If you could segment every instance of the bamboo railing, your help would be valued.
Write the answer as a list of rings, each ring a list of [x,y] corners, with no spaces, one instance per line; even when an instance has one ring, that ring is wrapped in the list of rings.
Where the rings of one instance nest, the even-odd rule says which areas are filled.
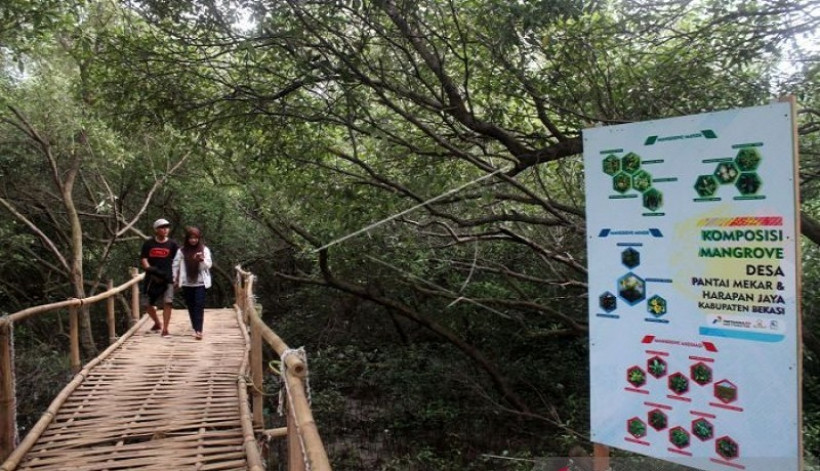
[[[130,280],[116,287],[109,281],[107,291],[93,296],[80,299],[74,298],[59,302],[28,308],[0,318],[0,464],[10,456],[17,446],[16,404],[14,358],[13,328],[15,323],[34,316],[65,309],[69,310],[70,365],[75,377],[51,405],[18,448],[22,450],[30,447],[31,438],[35,439],[40,434],[35,432],[45,429],[67,396],[84,378],[84,372],[95,366],[105,353],[93,360],[82,371],[80,358],[78,308],[105,300],[106,305],[109,340],[110,346],[107,352],[115,348],[132,332],[139,318],[139,299],[138,282],[144,278],[145,274],[138,274],[137,269],[132,268]],[[131,313],[130,322],[131,328],[126,336],[117,340],[115,329],[114,296],[129,288],[131,289]]]
[[[262,433],[269,438],[287,437],[288,455],[288,471],[331,471],[330,464],[311,411],[307,395],[306,380],[309,370],[297,351],[292,349],[262,321],[256,308],[253,292],[254,275],[237,266],[235,283],[236,309],[250,332],[250,350],[249,355],[252,386],[252,423],[255,430],[264,429],[263,404],[263,341],[277,354],[281,361],[281,371],[285,395],[284,408],[287,419],[287,427],[265,430]]]
[[[0,461],[5,469],[13,469],[51,423],[62,405],[93,368],[106,358],[110,352],[120,347],[148,318],[140,319],[138,283],[146,276],[132,268],[130,280],[116,287],[109,281],[107,291],[87,298],[75,299],[29,308],[0,318]],[[236,266],[235,309],[248,351],[241,366],[242,373],[237,380],[244,447],[249,471],[261,471],[265,469],[257,441],[261,437],[269,439],[287,436],[288,452],[288,471],[330,471],[331,467],[312,414],[307,396],[307,367],[301,356],[301,351],[293,350],[260,319],[254,300],[252,274]],[[75,376],[53,401],[19,445],[17,435],[13,332],[15,323],[34,316],[58,311],[68,309],[70,317],[70,364]],[[266,343],[281,359],[281,374],[285,393],[284,404],[287,416],[287,426],[265,430],[263,413],[263,347]],[[102,354],[81,368],[79,342],[78,308],[105,300],[110,346]],[[114,296],[131,288],[131,304],[130,329],[117,339],[115,328]]]

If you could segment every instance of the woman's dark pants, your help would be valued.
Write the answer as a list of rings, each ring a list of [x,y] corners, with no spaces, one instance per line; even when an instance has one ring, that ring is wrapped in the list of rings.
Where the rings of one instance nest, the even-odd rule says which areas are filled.
[[[203,323],[205,302],[206,288],[203,286],[183,286],[182,289],[183,295],[189,314],[192,326],[195,332],[203,332]]]

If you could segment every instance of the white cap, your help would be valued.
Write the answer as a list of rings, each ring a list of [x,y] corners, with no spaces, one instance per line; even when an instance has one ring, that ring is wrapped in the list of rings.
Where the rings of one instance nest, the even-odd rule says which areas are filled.
[[[153,223],[153,228],[156,229],[163,226],[169,226],[171,225],[169,221],[163,218],[160,218]]]

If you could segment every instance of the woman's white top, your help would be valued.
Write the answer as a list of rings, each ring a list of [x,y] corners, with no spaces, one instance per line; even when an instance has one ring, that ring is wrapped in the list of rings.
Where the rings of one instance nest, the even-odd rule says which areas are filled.
[[[209,249],[206,245],[203,249],[204,260],[199,263],[199,272],[196,280],[189,280],[187,276],[187,271],[184,266],[184,256],[182,248],[178,250],[174,259],[172,267],[174,278],[174,284],[177,286],[205,286],[205,288],[210,288],[212,283],[211,276],[209,271],[212,265],[212,257]]]

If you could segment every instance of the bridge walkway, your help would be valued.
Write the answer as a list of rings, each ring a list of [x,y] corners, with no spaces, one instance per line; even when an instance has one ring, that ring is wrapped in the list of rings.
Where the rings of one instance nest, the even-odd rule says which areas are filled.
[[[204,340],[195,340],[186,310],[174,310],[170,326],[171,336],[166,338],[149,330],[152,322],[146,317],[98,364],[88,372],[82,383],[70,394],[38,441],[25,455],[16,469],[21,471],[70,470],[231,470],[248,469],[244,450],[237,382],[248,347],[237,313],[232,309],[207,309],[205,315]]]

